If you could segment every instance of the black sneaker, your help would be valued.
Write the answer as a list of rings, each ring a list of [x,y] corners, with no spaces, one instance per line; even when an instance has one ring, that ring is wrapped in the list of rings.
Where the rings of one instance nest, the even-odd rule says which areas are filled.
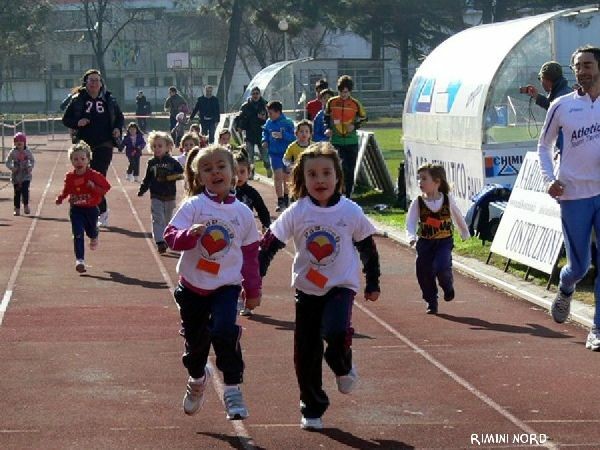
[[[167,244],[164,242],[158,242],[157,245],[157,249],[159,254],[165,254],[168,248]]]
[[[430,314],[434,315],[438,313],[438,308],[437,304],[435,305],[429,304],[426,311],[426,314]]]
[[[448,302],[453,300],[455,297],[455,292],[453,288],[452,289],[444,293],[444,300]]]

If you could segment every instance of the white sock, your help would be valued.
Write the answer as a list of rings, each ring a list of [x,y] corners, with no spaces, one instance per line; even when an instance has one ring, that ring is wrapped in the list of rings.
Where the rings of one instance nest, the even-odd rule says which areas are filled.
[[[206,373],[203,377],[197,378],[190,377],[190,381],[196,383],[200,382],[204,382],[206,378]]]
[[[225,393],[234,390],[239,390],[239,385],[235,384],[236,385],[225,385],[224,390]]]

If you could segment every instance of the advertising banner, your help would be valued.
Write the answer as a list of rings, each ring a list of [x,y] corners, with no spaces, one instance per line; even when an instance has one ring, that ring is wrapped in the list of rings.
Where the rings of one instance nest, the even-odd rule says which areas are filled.
[[[550,274],[558,258],[563,242],[563,236],[560,215],[560,210],[558,202],[547,194],[536,153],[530,152],[525,156],[512,191],[511,196],[498,228],[491,247],[491,252],[498,254],[546,273]]]

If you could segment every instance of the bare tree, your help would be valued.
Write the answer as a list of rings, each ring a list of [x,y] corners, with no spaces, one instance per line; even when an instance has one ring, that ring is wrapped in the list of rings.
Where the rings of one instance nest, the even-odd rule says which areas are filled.
[[[87,35],[92,47],[97,67],[106,77],[105,57],[108,50],[112,43],[123,31],[128,25],[135,21],[139,14],[139,10],[133,9],[126,9],[123,1],[99,0],[80,0],[87,30]]]

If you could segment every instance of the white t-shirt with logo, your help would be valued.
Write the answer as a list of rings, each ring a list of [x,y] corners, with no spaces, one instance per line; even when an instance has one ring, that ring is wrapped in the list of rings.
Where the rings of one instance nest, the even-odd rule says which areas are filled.
[[[354,244],[377,232],[358,205],[345,197],[341,197],[336,205],[324,208],[316,205],[307,197],[303,197],[286,210],[270,227],[272,233],[283,243],[292,237],[296,250],[292,271],[292,286],[305,293],[312,295],[323,295],[333,287],[346,287],[358,293],[360,285],[360,275],[359,256]]]
[[[253,215],[249,208],[237,200],[229,204],[217,203],[202,194],[187,199],[180,207],[171,220],[169,224],[180,230],[189,228],[195,224],[206,224],[206,230],[199,238],[196,247],[182,252],[177,265],[177,273],[192,285],[202,289],[213,290],[225,285],[240,285],[242,280],[241,270],[243,261],[242,247],[258,241],[259,235]]]
[[[567,200],[589,198],[600,194],[600,99],[592,100],[588,94],[583,95],[573,92],[557,99],[552,103],[547,113],[538,144],[538,156],[542,173],[546,181],[557,179],[564,184],[564,192],[560,199]],[[553,162],[553,148],[560,129],[563,135],[563,147],[557,172],[555,177]]]

